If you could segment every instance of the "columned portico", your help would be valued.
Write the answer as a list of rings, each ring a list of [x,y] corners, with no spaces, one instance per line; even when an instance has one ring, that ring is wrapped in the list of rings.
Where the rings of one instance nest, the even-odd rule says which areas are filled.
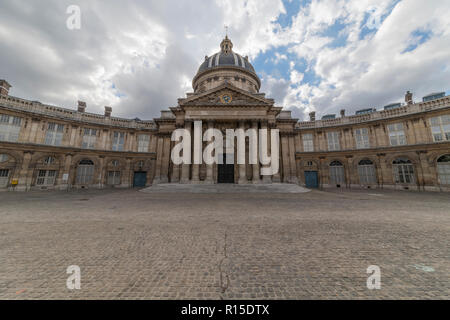
[[[265,97],[264,93],[259,93],[260,80],[247,58],[242,57],[232,51],[232,42],[226,38],[221,46],[221,52],[207,59],[201,66],[193,81],[194,92],[186,94],[186,98],[178,99],[178,105],[162,112],[162,117],[156,120],[160,131],[171,132],[181,127],[190,135],[191,155],[190,163],[178,165],[171,163],[166,174],[167,157],[161,157],[160,152],[166,149],[166,141],[160,138],[158,142],[156,175],[155,179],[156,183],[166,181],[167,173],[171,183],[209,184],[220,183],[254,184],[280,182],[281,178],[286,182],[296,182],[294,140],[289,138],[294,132],[294,127],[297,120],[291,118],[290,112],[274,105],[274,100]],[[214,141],[215,136],[203,141],[205,132],[216,128],[224,137],[228,129],[234,130],[233,150],[227,150],[226,142],[224,138],[223,150],[219,150],[221,155],[234,154],[233,163],[207,164],[203,158],[204,148]],[[267,140],[264,148],[270,162],[263,165],[260,161],[259,129],[266,130]],[[283,133],[281,141],[282,147],[272,145],[270,130],[276,130]],[[262,175],[262,167],[271,172],[271,168],[276,168],[272,175]],[[171,142],[171,150],[182,141]],[[239,142],[245,139],[245,145],[238,147]],[[238,152],[245,152],[244,156],[238,157]],[[271,167],[274,160],[278,162],[275,167]],[[165,145],[161,151],[161,144]],[[278,158],[272,158],[279,154]],[[243,130],[244,137],[241,136]]]

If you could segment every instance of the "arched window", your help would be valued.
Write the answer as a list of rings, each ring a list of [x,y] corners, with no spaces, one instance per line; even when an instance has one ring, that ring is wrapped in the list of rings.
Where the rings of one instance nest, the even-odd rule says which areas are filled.
[[[54,158],[50,156],[49,156],[45,158],[43,162],[45,163],[43,164],[50,165],[55,163],[55,158]]]
[[[442,156],[437,160],[438,177],[439,175],[440,184],[445,185],[450,185],[450,154]]]
[[[393,163],[394,179],[395,183],[408,184],[412,184],[415,182],[414,167],[412,163],[409,159],[403,158],[399,158],[393,161]]]
[[[0,188],[6,188],[8,186],[10,170],[8,169],[0,169]]]
[[[338,185],[346,183],[345,182],[345,177],[344,168],[341,162],[337,161],[334,161],[330,163],[330,184],[334,184]]]
[[[363,159],[365,160],[361,160],[358,164],[358,172],[360,180],[360,185],[365,185],[376,184],[377,181],[375,173],[375,167],[372,161],[368,159]]]
[[[94,162],[88,159],[84,159],[79,162],[79,164],[77,170],[77,176],[76,180],[77,184],[84,184],[84,185],[88,184],[92,184],[93,180],[94,172]]]
[[[119,166],[119,161],[117,160],[112,160],[111,163],[111,165],[115,167]]]
[[[7,187],[9,182],[10,170],[8,169],[1,169],[0,167],[0,188],[5,188]],[[0,164],[9,160],[9,156],[6,154],[0,154]]]

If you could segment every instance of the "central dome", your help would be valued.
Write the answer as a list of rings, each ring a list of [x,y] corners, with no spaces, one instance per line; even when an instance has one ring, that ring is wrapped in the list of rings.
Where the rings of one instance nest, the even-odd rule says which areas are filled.
[[[236,53],[232,50],[233,44],[230,39],[226,36],[220,44],[221,51],[209,57],[205,55],[205,60],[200,66],[196,75],[193,80],[193,85],[194,91],[205,91],[215,86],[210,82],[214,82],[217,86],[220,82],[222,83],[226,80],[233,83],[236,86],[251,92],[258,92],[260,87],[260,80],[253,67],[248,60],[248,56],[244,57]],[[242,85],[242,83],[246,83],[246,85]],[[241,82],[240,84],[236,82]]]
[[[248,62],[248,57],[244,57],[232,51],[233,45],[231,41],[226,36],[221,45],[221,51],[215,54],[210,57],[205,57],[205,61],[201,65],[199,68],[198,73],[200,73],[206,70],[216,67],[226,66],[230,66],[239,67],[245,69],[250,72],[255,73],[253,66]]]

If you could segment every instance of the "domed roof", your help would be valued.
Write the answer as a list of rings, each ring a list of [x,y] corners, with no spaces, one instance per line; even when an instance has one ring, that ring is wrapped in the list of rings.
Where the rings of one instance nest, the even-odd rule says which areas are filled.
[[[206,56],[204,61],[199,68],[197,74],[201,73],[210,69],[218,67],[228,67],[226,66],[241,68],[254,74],[256,73],[253,67],[249,62],[247,56],[245,58],[238,54],[232,51],[233,44],[226,35],[221,44],[221,51],[209,57]]]

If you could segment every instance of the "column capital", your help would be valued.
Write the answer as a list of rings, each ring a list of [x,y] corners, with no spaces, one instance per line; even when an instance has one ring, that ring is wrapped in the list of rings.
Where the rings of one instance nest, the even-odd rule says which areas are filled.
[[[266,120],[261,120],[260,123],[261,123],[261,127],[264,128],[268,128],[268,121]]]
[[[254,120],[256,119],[252,120],[251,121],[253,127],[258,126],[258,125],[260,121],[261,120]]]

